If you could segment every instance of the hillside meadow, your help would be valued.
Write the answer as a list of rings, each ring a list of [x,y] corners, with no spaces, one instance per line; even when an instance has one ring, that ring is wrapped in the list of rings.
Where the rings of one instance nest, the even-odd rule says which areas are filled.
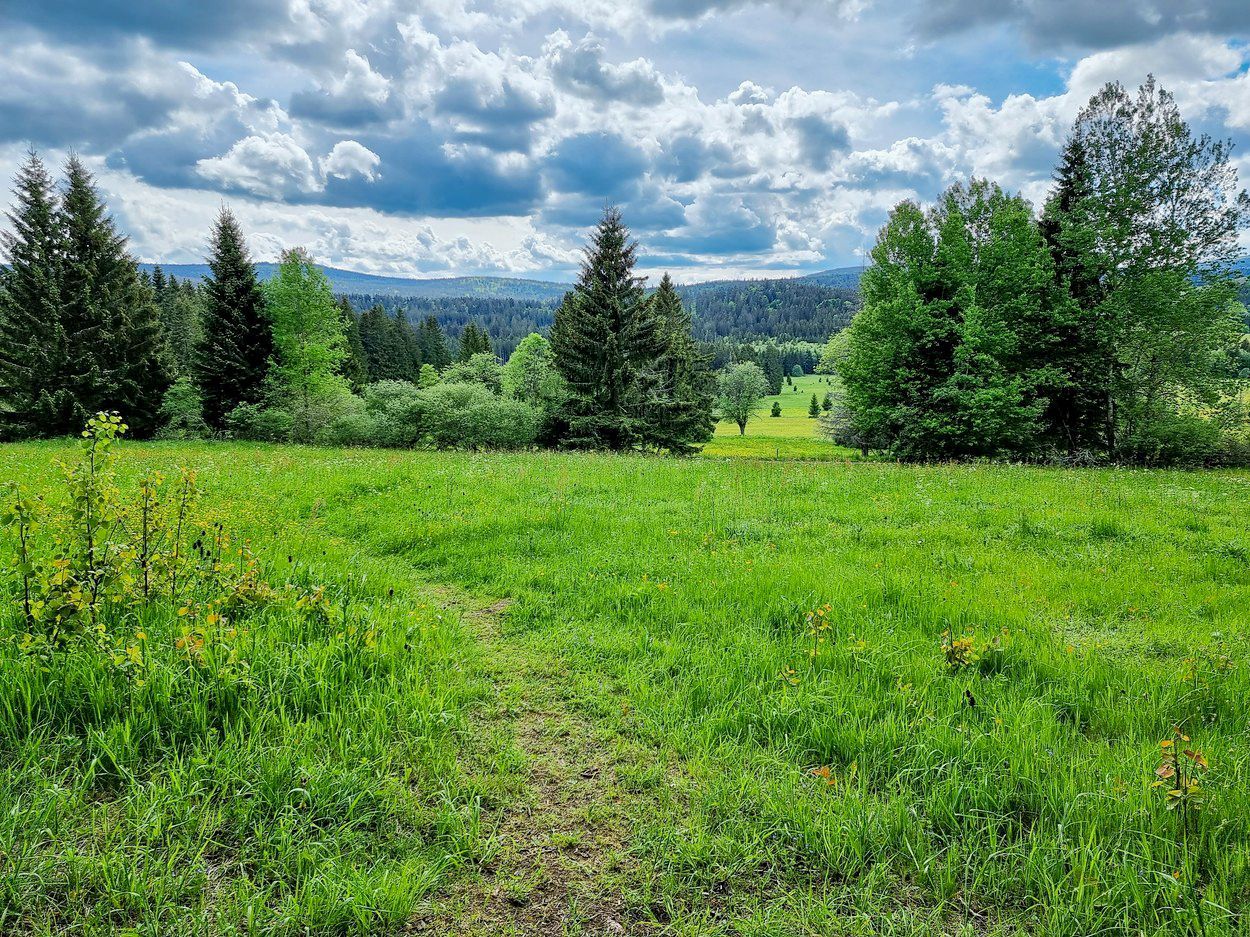
[[[23,648],[17,605],[5,604],[0,666],[0,932],[46,934],[844,934],[1237,934],[1250,927],[1250,686],[1246,641],[1250,596],[1250,474],[1158,472],[578,455],[393,452],[253,445],[121,443],[119,483],[130,486],[144,469],[194,466],[205,493],[194,514],[206,536],[248,540],[276,598],[253,604],[226,629],[205,621],[190,655],[186,616],[172,607],[119,612],[142,679],[78,650],[38,656]],[[54,495],[69,442],[0,448],[0,476]],[[1170,811],[1166,768],[1172,744],[1201,754],[1181,763],[1201,787]]]
[[[759,412],[748,421],[745,433],[740,433],[736,423],[730,420],[717,422],[714,438],[702,448],[702,455],[716,457],[741,457],[815,461],[845,460],[859,457],[857,452],[835,444],[817,434],[817,420],[810,418],[808,411],[812,394],[816,394],[820,402],[831,391],[835,400],[842,394],[835,378],[822,375],[803,375],[784,385],[780,394],[767,396],[761,399]],[[773,417],[771,412],[774,402],[781,407],[781,416]]]

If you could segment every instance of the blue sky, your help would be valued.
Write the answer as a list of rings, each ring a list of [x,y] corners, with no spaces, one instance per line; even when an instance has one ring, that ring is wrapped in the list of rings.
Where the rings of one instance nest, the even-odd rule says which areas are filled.
[[[324,263],[360,271],[415,276],[485,273],[567,279],[575,269],[582,236],[606,202],[620,203],[642,246],[642,266],[651,274],[667,268],[683,281],[742,275],[779,275],[857,263],[892,205],[904,198],[931,199],[946,185],[971,174],[986,175],[1040,203],[1062,137],[1084,101],[1107,80],[1136,85],[1153,71],[1198,129],[1234,140],[1243,182],[1250,183],[1250,5],[1246,0],[841,0],[234,0],[137,4],[122,0],[10,0],[0,5],[0,177],[8,180],[29,145],[56,163],[72,148],[85,157],[142,260],[198,262],[213,214],[225,202],[242,218],[257,259],[272,259],[283,246],[303,245]]]

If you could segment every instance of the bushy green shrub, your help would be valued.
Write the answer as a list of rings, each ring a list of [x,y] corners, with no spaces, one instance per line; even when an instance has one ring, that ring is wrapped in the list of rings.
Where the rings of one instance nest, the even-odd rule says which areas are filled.
[[[421,415],[420,422],[422,437],[434,446],[441,448],[517,448],[532,444],[536,438],[542,423],[542,414],[533,407],[520,401],[498,397],[481,384],[444,382],[434,387],[419,391]]]
[[[236,407],[227,414],[225,421],[227,433],[233,438],[252,441],[284,441],[290,437],[292,418],[289,412],[280,408],[267,407],[259,404],[245,403]]]
[[[416,385],[406,381],[392,380],[372,383],[364,389],[364,407],[372,425],[373,443],[380,446],[405,448],[417,445],[421,437],[421,392]]]
[[[341,403],[342,408],[341,412],[318,430],[314,441],[319,445],[338,446],[369,446],[377,444],[377,428],[375,419],[367,410],[365,402],[360,397],[352,396]]]
[[[161,405],[159,416],[161,427],[157,434],[160,439],[190,439],[201,438],[207,435],[209,430],[203,416],[203,403],[202,398],[195,384],[187,377],[180,377],[167,391]]]
[[[475,353],[467,361],[454,363],[442,374],[442,383],[462,383],[477,384],[485,387],[495,394],[501,393],[503,367],[495,356],[489,353]]]
[[[1194,414],[1178,413],[1163,413],[1144,424],[1123,441],[1118,453],[1120,460],[1144,466],[1202,467],[1220,462],[1225,448],[1225,437],[1222,427],[1215,422]]]

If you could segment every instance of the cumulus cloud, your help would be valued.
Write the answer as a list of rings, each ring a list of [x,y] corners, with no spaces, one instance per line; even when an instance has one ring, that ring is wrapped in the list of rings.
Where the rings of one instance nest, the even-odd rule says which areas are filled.
[[[377,178],[377,170],[381,161],[379,156],[361,144],[353,140],[345,140],[337,143],[326,157],[321,160],[320,166],[323,176],[347,179],[353,176],[359,176],[371,182]]]
[[[607,63],[604,43],[590,34],[575,44],[564,30],[558,30],[547,38],[543,51],[543,57],[557,85],[581,96],[602,101],[621,101],[640,106],[658,104],[664,97],[663,82],[653,64],[641,58],[619,65]]]
[[[198,160],[195,170],[202,178],[223,188],[271,198],[319,191],[324,184],[309,154],[288,134],[279,133],[262,136],[249,136],[237,142],[224,155]]]
[[[315,90],[299,91],[291,97],[290,114],[295,117],[306,117],[338,127],[357,127],[375,123],[397,115],[397,109],[393,105],[390,81],[372,68],[368,58],[350,48],[344,55],[344,71]]]
[[[607,201],[619,202],[653,260],[734,272],[844,262],[863,249],[896,200],[933,198],[950,182],[977,172],[1040,200],[1064,134],[1084,101],[1108,79],[1135,85],[1153,70],[1199,129],[1250,143],[1250,58],[1244,0],[1074,2],[1070,0],[904,0],[899,5],[850,0],[672,0],[421,0],[223,0],[208,18],[187,0],[171,0],[148,9],[114,0],[55,4],[0,0],[0,26],[8,44],[0,65],[0,157],[29,143],[60,152],[73,146],[102,170],[140,244],[172,252],[198,250],[180,228],[194,224],[178,206],[197,199],[214,208],[226,194],[257,227],[258,244],[305,243],[331,262],[381,272],[571,269],[579,238]],[[918,29],[909,58],[881,58],[877,69],[857,74],[865,36],[902,34]],[[796,56],[815,41],[829,51],[794,84]],[[978,27],[979,59],[949,66],[970,40],[954,36]],[[1010,71],[991,64],[997,55],[1024,59]]]

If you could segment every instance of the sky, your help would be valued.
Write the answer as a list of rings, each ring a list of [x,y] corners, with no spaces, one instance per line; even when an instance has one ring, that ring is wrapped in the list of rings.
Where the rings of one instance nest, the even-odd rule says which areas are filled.
[[[742,276],[782,276],[860,263],[892,206],[903,199],[931,200],[946,186],[971,175],[988,176],[1040,205],[1065,134],[1084,102],[1108,80],[1135,87],[1153,72],[1197,131],[1233,140],[1243,185],[1250,185],[1250,0],[358,0],[163,0],[158,5],[119,0],[0,0],[0,179],[6,187],[30,147],[55,165],[75,151],[87,162],[138,259],[168,263],[202,262],[212,220],[223,204],[238,214],[257,260],[273,260],[284,247],[303,246],[324,264],[369,273],[415,277],[487,274],[566,280],[574,276],[586,232],[607,204],[618,204],[639,241],[642,272],[670,271],[679,282]]]

